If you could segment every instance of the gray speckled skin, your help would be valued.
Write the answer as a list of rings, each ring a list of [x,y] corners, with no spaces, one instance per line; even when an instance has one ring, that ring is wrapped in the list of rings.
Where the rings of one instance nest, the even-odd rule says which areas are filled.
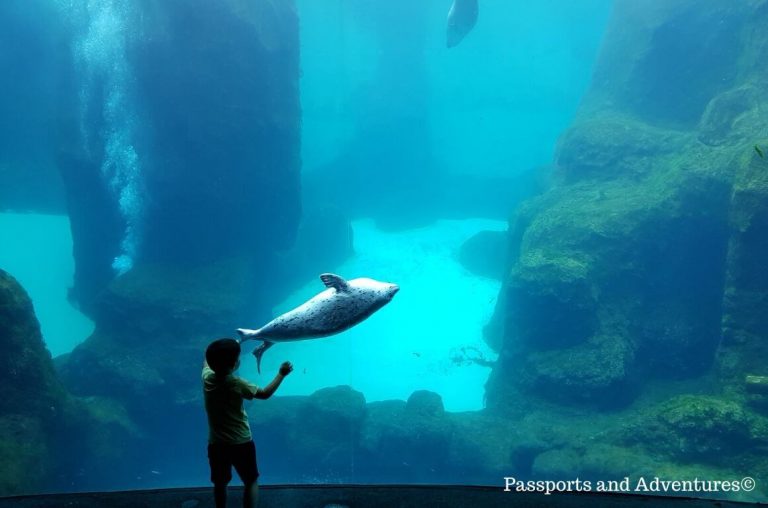
[[[257,368],[260,373],[261,357],[275,343],[324,337],[341,332],[361,322],[390,301],[400,288],[396,285],[367,278],[360,278],[347,281],[334,274],[321,274],[321,279],[328,288],[298,307],[276,318],[257,330],[237,329],[243,341],[254,339],[263,341],[253,352],[257,360]]]
[[[361,322],[389,302],[399,289],[397,285],[366,278],[358,278],[346,282],[347,288],[340,291],[334,287],[328,288],[298,307],[281,315],[257,330],[238,329],[243,340],[258,339],[270,342],[281,342],[324,337],[341,332]]]

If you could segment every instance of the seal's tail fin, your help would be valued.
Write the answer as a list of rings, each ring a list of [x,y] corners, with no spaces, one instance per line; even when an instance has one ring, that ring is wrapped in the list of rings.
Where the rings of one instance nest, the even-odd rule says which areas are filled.
[[[240,343],[244,342],[248,340],[257,339],[260,333],[261,329],[254,330],[238,328],[237,331],[240,337]]]
[[[256,357],[257,363],[257,370],[260,374],[260,365],[261,359],[266,350],[270,348],[274,343],[269,341],[265,341],[253,351],[253,355]]]

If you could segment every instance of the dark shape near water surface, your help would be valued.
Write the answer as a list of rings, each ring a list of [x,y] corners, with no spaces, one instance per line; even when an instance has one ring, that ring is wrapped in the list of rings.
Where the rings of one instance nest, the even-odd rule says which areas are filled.
[[[385,305],[390,302],[399,289],[398,285],[366,278],[359,278],[348,281],[335,274],[325,273],[320,276],[327,289],[290,311],[283,314],[257,330],[237,329],[242,341],[253,339],[264,340],[253,352],[257,360],[257,368],[260,373],[260,362],[264,352],[276,342],[282,342],[325,337],[339,333],[361,322]]]
[[[452,48],[459,44],[463,39],[473,28],[477,22],[478,14],[478,0],[454,0],[448,14],[447,27],[447,47]]]
[[[756,146],[755,144],[754,149],[756,152],[760,157],[760,158],[764,158],[764,154],[763,152],[757,144]]]

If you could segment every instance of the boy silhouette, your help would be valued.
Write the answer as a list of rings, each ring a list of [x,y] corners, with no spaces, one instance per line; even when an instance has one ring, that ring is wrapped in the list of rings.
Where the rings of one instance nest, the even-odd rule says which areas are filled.
[[[283,380],[293,369],[291,362],[283,362],[274,380],[263,389],[233,374],[240,365],[239,357],[241,350],[239,342],[230,338],[222,338],[213,342],[207,347],[202,374],[205,407],[209,426],[208,455],[211,472],[211,481],[214,486],[214,500],[217,508],[226,508],[227,486],[232,478],[231,470],[233,465],[244,486],[243,501],[243,508],[253,508],[258,501],[258,471],[255,449],[248,421],[248,417],[243,407],[243,400],[266,399],[272,396]]]

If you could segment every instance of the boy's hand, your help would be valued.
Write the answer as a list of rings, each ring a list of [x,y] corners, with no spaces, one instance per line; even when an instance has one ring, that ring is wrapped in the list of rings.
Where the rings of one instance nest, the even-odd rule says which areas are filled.
[[[291,373],[293,371],[293,367],[291,363],[287,361],[282,363],[279,370],[279,374],[283,376],[284,377]]]

